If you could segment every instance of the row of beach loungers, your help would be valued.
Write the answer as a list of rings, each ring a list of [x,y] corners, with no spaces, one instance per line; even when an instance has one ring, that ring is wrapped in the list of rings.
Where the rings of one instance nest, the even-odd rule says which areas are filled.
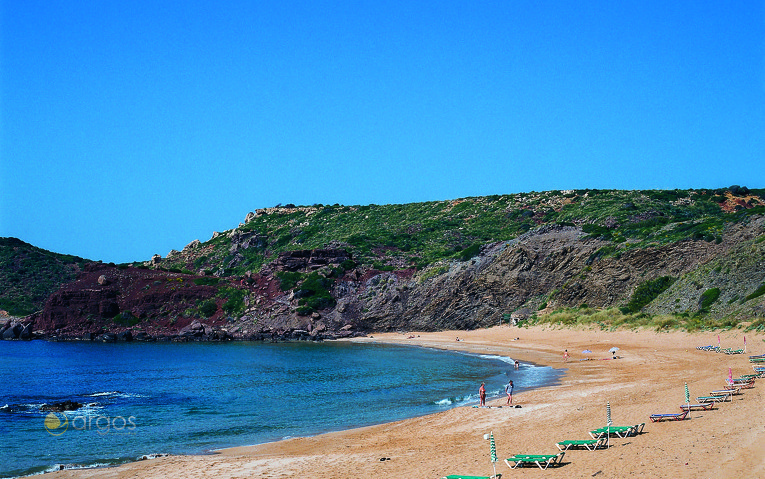
[[[732,396],[741,394],[741,389],[749,389],[754,387],[754,383],[756,378],[765,376],[765,367],[760,367],[754,366],[755,374],[744,375],[739,378],[733,379],[726,379],[724,389],[711,391],[709,395],[697,397],[698,403],[694,404],[686,404],[680,405],[681,413],[652,414],[650,418],[652,422],[657,422],[673,420],[681,420],[685,419],[690,411],[699,410],[712,410],[717,403],[728,402],[732,401]]]
[[[559,441],[556,445],[560,452],[555,454],[517,454],[503,461],[512,469],[527,466],[536,466],[543,470],[553,466],[560,466],[567,450],[578,449],[591,451],[606,448],[609,437],[616,438],[626,438],[642,434],[645,423],[632,426],[608,426],[589,431],[590,439]],[[494,476],[476,476],[454,475],[445,476],[441,479],[490,479],[501,478],[501,473]]]
[[[580,449],[593,451],[607,447],[607,442],[610,437],[621,438],[636,436],[642,433],[645,423],[631,426],[609,426],[589,431],[591,439],[559,441],[556,445],[560,452],[556,454],[517,454],[503,461],[512,469],[525,466],[536,466],[543,470],[553,466],[560,466],[567,451],[571,449]],[[743,375],[735,379],[726,379],[724,389],[712,391],[708,396],[699,396],[697,404],[684,404],[680,406],[681,413],[653,414],[649,417],[652,422],[657,422],[686,419],[690,411],[699,410],[712,410],[717,403],[730,402],[732,396],[740,394],[742,389],[754,388],[755,379],[765,377],[765,366],[753,365],[754,374]],[[501,473],[494,476],[477,476],[455,475],[445,476],[441,479],[500,479]],[[765,354],[759,356],[750,356],[750,361],[754,358],[765,358]],[[705,349],[700,347],[696,349]]]
[[[728,354],[743,354],[745,351],[742,349],[722,348],[718,346],[709,345],[707,346],[699,346],[695,349],[706,351],[709,351]]]

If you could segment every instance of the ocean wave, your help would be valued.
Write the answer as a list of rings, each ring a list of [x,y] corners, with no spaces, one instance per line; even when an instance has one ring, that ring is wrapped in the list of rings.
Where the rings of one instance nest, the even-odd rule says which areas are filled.
[[[459,406],[463,406],[471,403],[472,402],[478,401],[478,394],[468,394],[464,396],[450,397],[434,401],[433,404],[439,406],[450,406],[454,405]]]
[[[149,396],[137,393],[126,392],[120,391],[107,391],[105,392],[97,392],[89,394],[84,395],[83,397],[92,397],[115,398],[144,398]]]
[[[0,411],[10,413],[36,412],[40,410],[46,403],[20,403],[18,404],[6,404],[2,407],[0,407]]]

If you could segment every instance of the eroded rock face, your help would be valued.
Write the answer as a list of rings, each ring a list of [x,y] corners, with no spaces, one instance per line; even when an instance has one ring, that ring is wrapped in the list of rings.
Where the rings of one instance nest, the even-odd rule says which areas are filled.
[[[313,271],[325,266],[332,265],[338,265],[344,261],[351,259],[351,255],[345,249],[315,249],[313,250],[305,250],[289,251],[280,253],[276,261],[276,269],[284,271],[303,271],[301,272]]]
[[[679,277],[721,255],[736,242],[757,236],[763,226],[753,225],[726,232],[726,242],[687,241],[655,248],[628,250],[617,256],[603,254],[602,248],[613,244],[588,237],[576,226],[545,226],[510,241],[485,246],[480,255],[462,263],[452,259],[417,272],[414,268],[386,272],[360,267],[328,274],[335,306],[298,315],[298,307],[309,291],[281,290],[278,271],[323,272],[352,258],[342,247],[285,252],[259,272],[236,278],[221,278],[215,287],[201,277],[135,268],[119,269],[103,265],[90,267],[75,280],[50,297],[43,311],[34,316],[34,328],[50,335],[117,340],[120,333],[131,328],[133,340],[163,340],[294,339],[307,340],[341,337],[367,332],[413,329],[421,330],[470,329],[498,324],[503,319],[524,320],[546,302],[551,307],[564,306],[577,307],[585,303],[594,308],[624,305],[639,284],[665,275]],[[245,310],[234,318],[223,311],[226,299],[219,295],[219,287],[240,289]],[[232,241],[238,248],[251,247],[260,240],[256,234],[233,234]],[[199,315],[198,305],[215,300],[218,309],[210,318]],[[761,284],[761,266],[751,265],[753,287]],[[23,332],[5,325],[2,334],[18,339]],[[108,283],[96,281],[101,276],[107,277]]]

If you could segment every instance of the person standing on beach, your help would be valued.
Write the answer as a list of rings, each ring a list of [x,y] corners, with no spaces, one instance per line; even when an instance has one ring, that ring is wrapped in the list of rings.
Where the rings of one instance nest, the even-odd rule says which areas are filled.
[[[564,350],[563,356],[564,362],[568,362],[569,356],[567,350],[568,349]]]
[[[506,393],[508,397],[507,401],[507,405],[512,405],[512,397],[514,385],[512,380],[511,379],[505,389]]]
[[[480,406],[485,406],[486,393],[485,384],[486,383],[482,382],[480,387],[479,390]]]

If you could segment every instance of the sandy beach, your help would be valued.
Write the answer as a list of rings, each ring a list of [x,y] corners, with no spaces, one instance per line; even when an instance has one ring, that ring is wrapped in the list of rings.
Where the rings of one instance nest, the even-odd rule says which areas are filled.
[[[586,329],[553,329],[549,327],[511,328],[506,326],[473,331],[455,331],[431,333],[378,334],[355,341],[377,341],[508,356],[520,361],[566,369],[561,384],[523,392],[523,384],[516,384],[514,403],[522,408],[495,407],[489,408],[458,407],[441,413],[380,425],[254,446],[226,449],[210,455],[161,457],[110,468],[60,471],[43,476],[57,478],[271,478],[294,477],[319,478],[411,478],[434,479],[451,474],[492,475],[488,442],[482,437],[491,431],[495,437],[498,457],[497,470],[505,477],[621,477],[754,478],[765,477],[765,420],[763,394],[765,379],[711,411],[692,411],[689,420],[653,423],[648,418],[653,413],[677,413],[685,399],[684,382],[688,384],[692,400],[722,387],[731,367],[734,377],[753,372],[747,355],[765,353],[765,335],[732,331],[720,333],[722,347],[741,348],[746,334],[748,354],[730,355],[696,350],[697,346],[717,344],[717,333],[630,331],[609,332]],[[589,439],[588,431],[606,425],[606,403],[610,403],[614,426],[646,423],[643,433],[635,437],[611,439],[608,450],[568,450],[560,467],[543,471],[533,466],[512,470],[501,460],[514,454],[557,454],[556,442],[569,439]],[[489,406],[504,406],[506,398],[489,398]],[[620,359],[613,360],[608,350],[616,345]],[[348,406],[384,408],[384,404],[353,405]],[[562,359],[565,348],[571,356],[567,363]]]

